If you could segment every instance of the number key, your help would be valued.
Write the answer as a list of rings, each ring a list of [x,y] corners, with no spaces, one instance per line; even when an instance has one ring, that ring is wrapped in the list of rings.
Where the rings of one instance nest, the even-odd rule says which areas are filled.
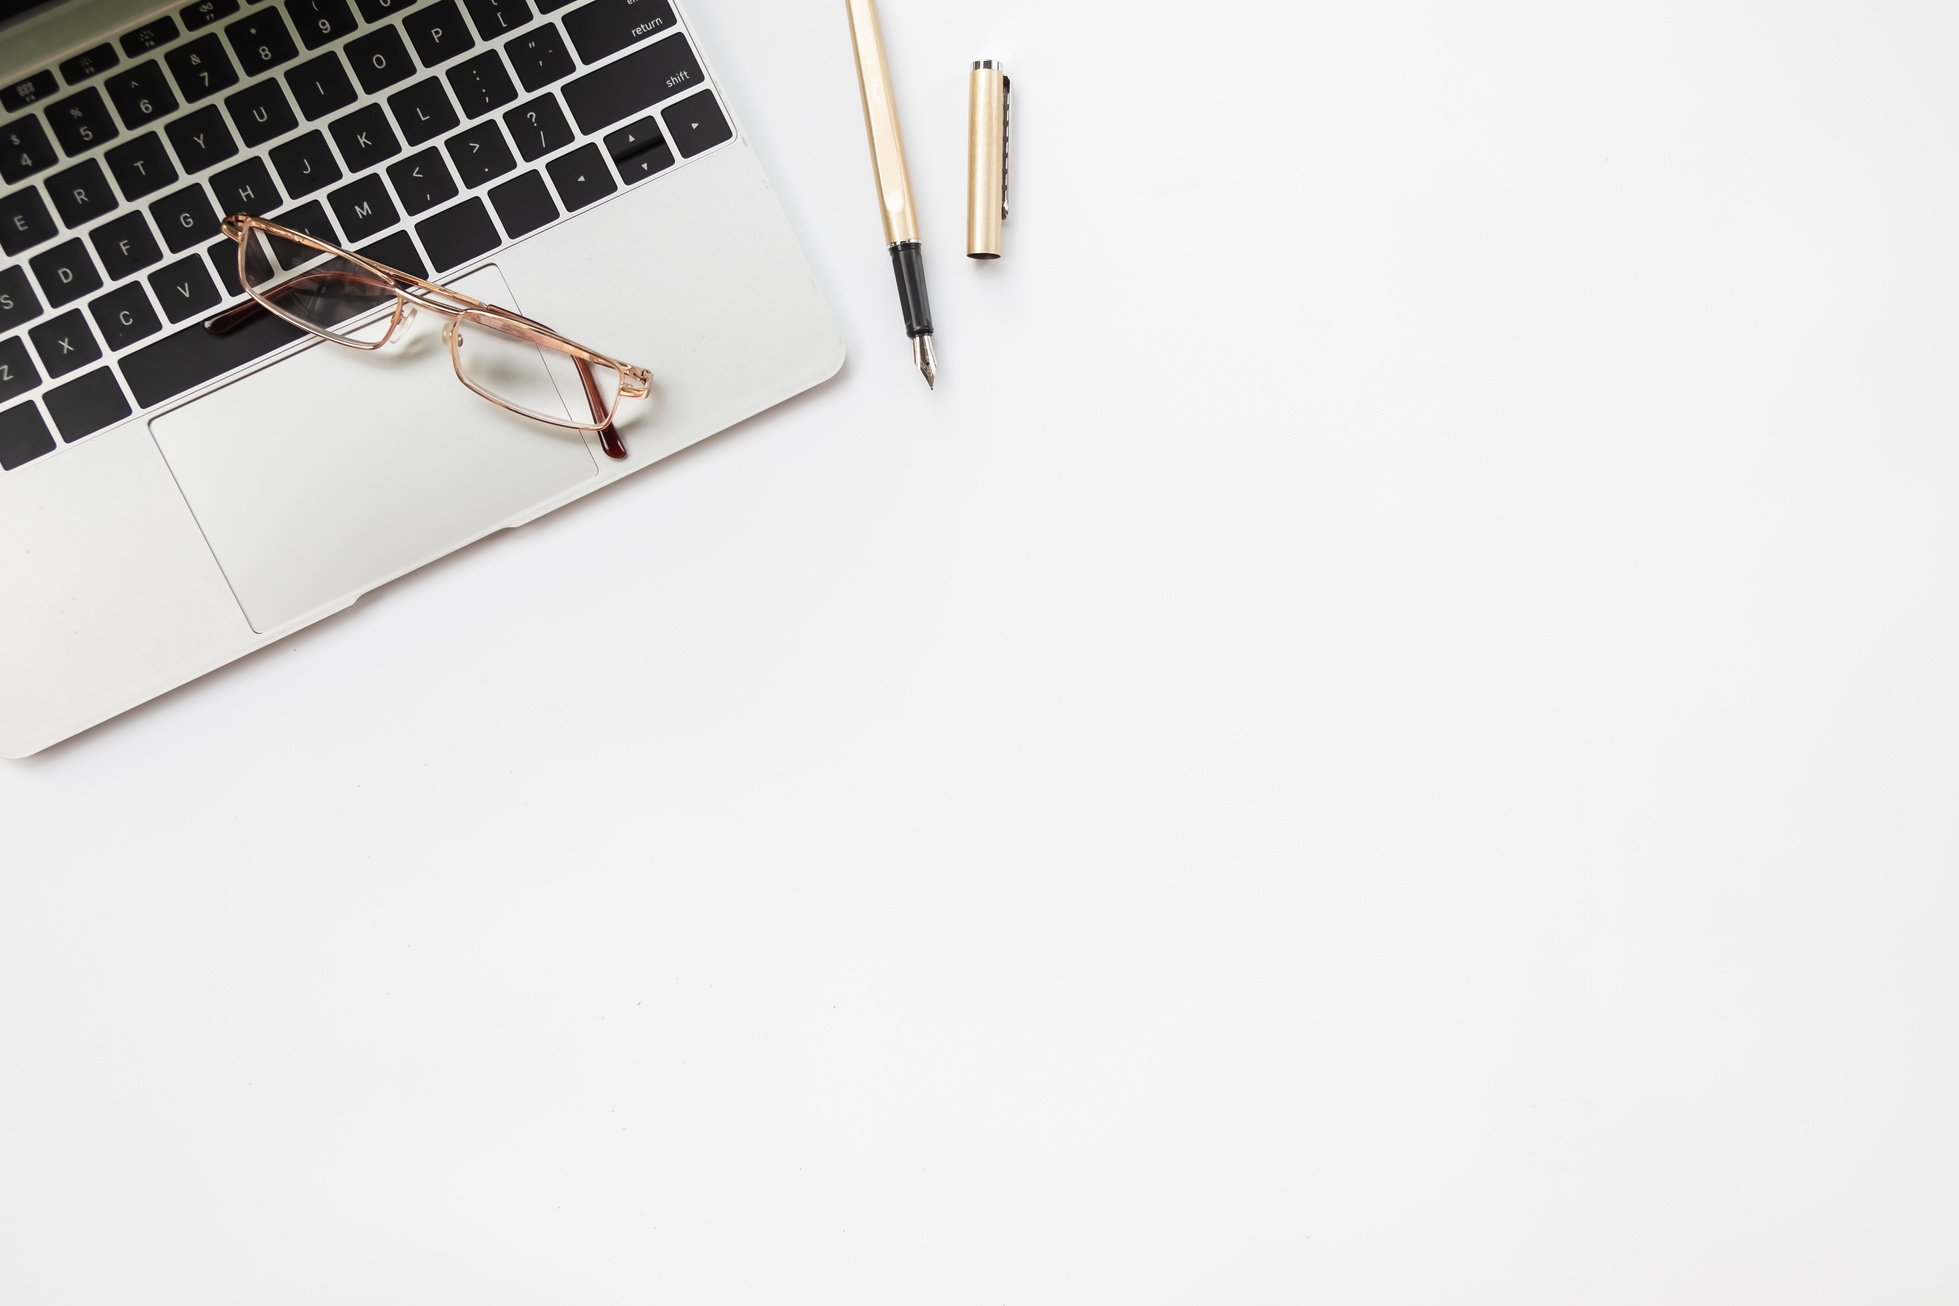
[[[165,78],[161,66],[152,60],[128,68],[108,80],[107,88],[126,128],[132,130],[174,110],[178,103]]]
[[[260,10],[228,26],[225,30],[226,38],[248,76],[255,76],[290,60],[298,53],[292,37],[276,11]]]
[[[38,120],[30,116],[10,122],[0,129],[0,178],[9,183],[15,183],[52,165],[55,160],[55,152]]]
[[[118,132],[99,92],[91,86],[50,106],[47,111],[50,126],[65,151],[73,156],[85,153],[95,145],[114,138]]]
[[[231,86],[238,82],[238,73],[225,53],[219,37],[213,32],[166,52],[165,60],[187,102],[196,102]]]
[[[309,50],[319,48],[352,30],[355,25],[354,17],[344,0],[286,0],[285,11]]]

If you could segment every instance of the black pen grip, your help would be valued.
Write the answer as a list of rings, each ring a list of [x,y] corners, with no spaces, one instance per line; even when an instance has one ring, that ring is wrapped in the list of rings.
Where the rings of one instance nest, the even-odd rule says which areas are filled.
[[[921,244],[915,241],[896,243],[890,247],[908,338],[933,334],[930,306],[925,283]]]

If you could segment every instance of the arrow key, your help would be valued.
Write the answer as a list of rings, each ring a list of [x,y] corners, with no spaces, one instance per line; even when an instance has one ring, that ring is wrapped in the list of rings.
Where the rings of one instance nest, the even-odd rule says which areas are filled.
[[[733,132],[712,92],[703,90],[679,101],[663,110],[661,115],[682,158],[690,158],[733,137]]]
[[[554,186],[568,213],[584,207],[610,194],[618,188],[598,146],[594,144],[586,145],[545,165]]]
[[[624,181],[630,185],[653,175],[672,165],[674,156],[655,120],[650,116],[638,120],[605,136],[604,145]]]

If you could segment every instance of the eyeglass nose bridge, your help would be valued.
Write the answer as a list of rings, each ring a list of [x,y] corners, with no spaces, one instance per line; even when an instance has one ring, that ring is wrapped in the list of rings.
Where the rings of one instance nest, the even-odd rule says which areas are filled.
[[[394,328],[390,343],[398,345],[408,338],[410,328],[416,319],[417,311],[416,306],[411,302],[405,302]]]

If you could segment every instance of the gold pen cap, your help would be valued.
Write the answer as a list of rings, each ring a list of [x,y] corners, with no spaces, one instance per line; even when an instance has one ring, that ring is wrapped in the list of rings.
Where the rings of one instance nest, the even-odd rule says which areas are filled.
[[[1011,82],[997,61],[984,60],[973,63],[969,89],[969,196],[967,230],[968,256],[977,259],[999,259],[1003,249],[1003,225],[1008,213],[1007,180],[1009,119]]]

